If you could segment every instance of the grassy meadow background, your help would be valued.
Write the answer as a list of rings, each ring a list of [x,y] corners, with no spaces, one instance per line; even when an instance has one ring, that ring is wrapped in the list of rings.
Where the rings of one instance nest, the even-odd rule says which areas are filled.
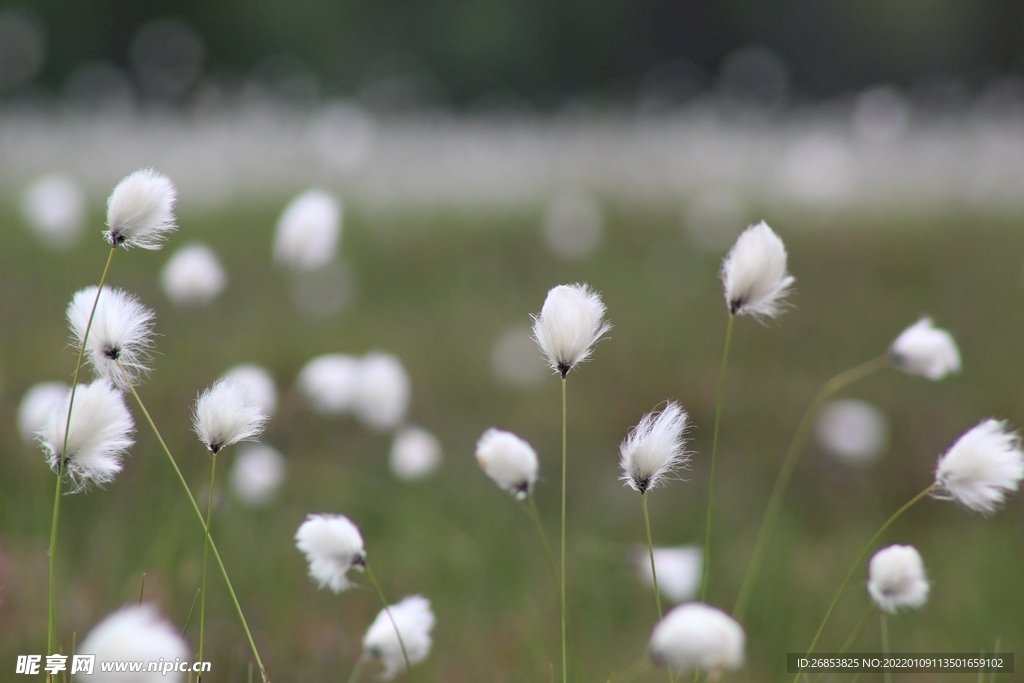
[[[422,592],[438,615],[433,653],[416,671],[418,682],[547,681],[559,658],[557,605],[535,531],[524,509],[483,475],[473,459],[475,440],[491,425],[514,431],[533,443],[542,460],[537,500],[552,542],[557,544],[561,390],[554,376],[532,389],[497,384],[490,370],[493,343],[511,324],[527,325],[553,285],[584,280],[602,293],[614,329],[569,381],[568,600],[582,681],[604,681],[641,657],[656,617],[652,594],[633,577],[625,557],[644,537],[640,500],[618,480],[617,445],[642,415],[667,398],[679,399],[691,414],[692,469],[650,496],[655,545],[702,543],[716,381],[727,319],[717,271],[725,251],[702,248],[680,225],[678,210],[607,202],[604,242],[590,260],[570,263],[551,254],[542,241],[537,207],[502,212],[430,211],[426,216],[379,218],[347,204],[341,255],[352,289],[341,312],[317,319],[295,311],[293,277],[271,265],[270,239],[284,199],[179,213],[180,228],[162,252],[118,252],[108,283],[134,292],[157,313],[153,373],[140,390],[197,497],[205,494],[210,460],[189,427],[194,396],[231,366],[250,361],[266,367],[278,381],[281,404],[263,439],[288,457],[287,478],[276,504],[253,511],[232,498],[221,475],[213,532],[274,683],[346,680],[379,604],[367,583],[338,596],[317,589],[292,538],[308,512],[345,513],[361,527],[371,561],[391,601]],[[936,457],[964,431],[990,415],[1024,427],[1024,237],[1020,221],[951,213],[938,220],[860,219],[857,212],[771,215],[763,215],[786,242],[796,290],[786,315],[768,324],[739,319],[726,380],[709,602],[731,610],[778,467],[802,412],[825,379],[883,352],[900,331],[926,313],[955,336],[963,353],[963,374],[935,383],[888,369],[843,392],[879,406],[890,418],[890,446],[878,462],[858,469],[831,458],[811,439],[798,467],[747,618],[748,662],[730,681],[782,680],[786,653],[806,648],[835,590],[863,543],[893,511],[929,483]],[[11,203],[0,206],[0,666],[10,678],[16,655],[45,652],[47,548],[54,480],[38,449],[21,443],[14,420],[23,391],[38,381],[70,380],[75,360],[63,314],[73,292],[97,281],[106,255],[98,205],[83,244],[65,253],[40,248]],[[114,484],[64,499],[57,565],[60,643],[65,650],[114,608],[136,600],[146,571],[145,597],[181,626],[199,585],[203,535],[151,433],[140,423],[136,444]],[[896,651],[947,652],[1020,651],[1024,640],[1024,502],[1017,496],[988,520],[943,501],[925,500],[895,524],[883,541],[914,544],[921,552],[933,587],[927,606],[889,621]],[[391,436],[371,434],[351,419],[327,420],[312,413],[292,386],[299,369],[315,355],[336,352],[360,355],[375,348],[399,355],[413,381],[409,421],[435,433],[444,445],[444,462],[433,477],[406,484],[387,469]],[[217,252],[230,277],[227,291],[206,308],[180,312],[162,294],[157,275],[174,248],[201,239]],[[212,572],[208,634],[214,681],[247,681],[248,648],[219,576]],[[847,637],[868,603],[864,569],[841,603],[818,650],[835,651]],[[878,618],[870,619],[854,650],[879,650]],[[963,673],[928,680],[974,680]],[[237,448],[221,457],[229,467]]]

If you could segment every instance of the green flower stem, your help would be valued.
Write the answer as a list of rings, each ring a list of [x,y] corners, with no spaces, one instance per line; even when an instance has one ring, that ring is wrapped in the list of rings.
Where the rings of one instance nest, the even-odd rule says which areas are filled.
[[[541,540],[546,563],[556,595],[560,600],[560,594],[558,590],[559,581],[553,558],[544,528],[535,502],[532,496],[526,497],[526,504],[536,527]]]
[[[659,620],[663,619],[663,614],[657,578],[653,547],[646,492],[642,492],[641,498],[644,515],[645,527],[651,567],[656,606]],[[668,670],[671,683],[674,683],[674,675],[670,666]]]
[[[562,664],[563,683],[567,683],[567,629],[566,624],[567,620],[566,597],[566,508],[567,454],[567,424],[566,420],[567,412],[566,406],[567,382],[563,374],[562,381],[562,468],[561,513],[561,563],[560,586],[561,630]]]
[[[364,652],[358,659],[346,683],[357,683],[368,662],[368,658]]]
[[[204,542],[202,573],[200,592],[200,627],[198,660],[203,661],[205,633],[205,612],[207,592],[207,580],[208,554],[210,543],[210,529],[214,494],[217,454],[213,451],[212,458],[210,487],[208,499],[208,507],[205,524],[206,531]],[[196,681],[202,681],[201,673]]]
[[[364,559],[364,567],[374,589],[383,606],[383,608],[394,628],[407,669],[408,674],[411,682],[413,679],[413,675],[411,665],[400,630],[392,615],[389,604],[383,593],[369,564]]]
[[[867,622],[867,618],[874,609],[874,604],[869,602],[867,607],[861,617],[852,633],[837,652],[837,654],[842,654],[848,651],[862,631]],[[825,673],[819,673],[813,683],[818,683],[825,675]]]

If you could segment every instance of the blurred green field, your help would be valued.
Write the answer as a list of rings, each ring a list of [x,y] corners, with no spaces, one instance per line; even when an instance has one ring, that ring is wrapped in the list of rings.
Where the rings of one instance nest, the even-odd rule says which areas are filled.
[[[344,513],[361,527],[372,562],[392,602],[412,592],[430,597],[437,617],[434,650],[417,671],[417,681],[548,681],[550,662],[559,663],[558,609],[535,532],[522,508],[481,473],[473,458],[474,441],[490,425],[515,431],[535,445],[543,463],[537,499],[551,538],[557,542],[561,388],[555,376],[535,389],[502,388],[490,375],[490,351],[501,330],[538,312],[549,287],[584,280],[602,292],[614,330],[569,381],[569,604],[583,681],[602,681],[641,657],[655,618],[654,597],[631,574],[623,558],[644,536],[640,500],[617,480],[617,445],[642,415],[667,398],[679,399],[691,414],[692,471],[650,495],[655,544],[702,543],[716,380],[727,316],[717,275],[722,253],[703,251],[680,229],[676,210],[610,206],[604,245],[586,263],[566,263],[545,250],[534,210],[487,216],[444,210],[407,221],[348,212],[341,250],[354,282],[353,301],[337,316],[316,320],[294,312],[288,275],[271,267],[270,238],[280,205],[179,215],[181,228],[164,252],[118,252],[109,282],[135,292],[157,312],[157,346],[152,375],[140,390],[197,496],[206,486],[209,459],[189,428],[194,395],[234,364],[253,361],[272,371],[283,402],[263,439],[286,454],[290,471],[277,505],[255,512],[221,495],[213,531],[274,683],[346,680],[379,604],[367,585],[338,596],[315,589],[292,537],[310,512]],[[765,216],[786,242],[796,286],[791,309],[776,323],[738,320],[726,383],[709,602],[731,610],[778,465],[804,408],[826,378],[883,352],[894,337],[925,312],[956,336],[965,362],[962,375],[937,383],[887,370],[844,392],[877,404],[891,419],[890,449],[877,464],[858,470],[829,458],[812,440],[797,471],[748,616],[748,666],[727,681],[782,680],[786,653],[806,648],[834,592],[861,546],[890,513],[929,483],[936,456],[980,419],[994,415],[1024,426],[1024,364],[1019,355],[1024,327],[1024,236],[1019,222],[950,215],[937,222],[864,224],[852,217],[775,217]],[[54,480],[38,449],[21,444],[14,422],[23,390],[44,379],[69,381],[75,361],[62,313],[73,292],[98,280],[107,251],[96,214],[94,236],[69,253],[52,253],[38,246],[9,205],[0,212],[0,667],[8,680],[16,655],[45,651],[47,548]],[[59,634],[66,649],[106,613],[138,598],[141,574],[147,572],[146,595],[180,626],[198,589],[203,535],[153,437],[142,425],[124,471],[109,488],[67,497],[63,502],[58,555]],[[1019,496],[989,519],[928,499],[895,524],[885,539],[918,547],[934,587],[925,609],[890,620],[894,651],[949,652],[1012,651],[1024,645],[1024,505]],[[375,348],[401,356],[414,384],[409,420],[437,434],[446,459],[434,478],[402,483],[387,470],[390,437],[369,434],[352,420],[325,421],[306,408],[292,386],[300,367],[315,355],[331,352],[361,354]],[[228,290],[208,308],[185,314],[160,292],[157,276],[171,249],[197,238],[216,249],[230,276]],[[219,578],[214,574],[208,611],[214,681],[247,681],[248,647]],[[818,650],[835,651],[868,605],[863,571],[842,601]],[[853,649],[879,650],[878,623],[873,619]],[[974,680],[963,674],[930,680]]]

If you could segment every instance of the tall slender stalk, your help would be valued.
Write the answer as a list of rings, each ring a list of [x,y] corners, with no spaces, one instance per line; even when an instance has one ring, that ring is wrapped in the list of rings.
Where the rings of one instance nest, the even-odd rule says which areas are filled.
[[[365,652],[361,654],[356,663],[351,674],[347,680],[347,683],[356,683],[359,679],[368,662],[368,658]]]
[[[646,492],[641,492],[641,498],[644,515],[647,542],[651,567],[656,606],[659,620],[663,619],[663,614],[657,577],[653,548],[652,536],[651,532]],[[668,670],[671,683],[674,683],[674,675],[670,666]]]
[[[871,538],[863,548],[851,567],[839,588],[806,653],[812,654],[839,600],[853,575],[871,548],[892,523],[911,507],[935,490],[938,484],[932,483],[922,491],[896,511],[880,528]],[[792,683],[797,683],[803,675],[802,669],[797,674]]]
[[[411,682],[413,679],[413,675],[411,665],[400,630],[391,612],[388,602],[383,593],[369,564],[364,559],[364,567],[374,589],[383,606],[383,608],[394,628],[407,669],[408,674]]]
[[[76,362],[68,404],[68,409],[65,425],[63,445],[59,456],[49,552],[49,578],[48,635],[47,654],[53,655],[56,641],[55,588],[55,554],[63,476],[66,463],[66,453],[73,406],[86,344],[90,333],[99,298],[104,286],[117,248],[112,246],[98,285],[97,291],[81,342]],[[48,681],[52,681],[53,675],[47,674]]]
[[[838,651],[837,654],[842,654],[846,653],[856,640],[862,631],[867,622],[867,618],[874,609],[874,603],[869,603],[853,631]],[[813,683],[817,683],[827,674],[823,673],[819,673],[817,677],[814,679]]]
[[[212,452],[211,479],[208,500],[208,506],[205,525],[206,529],[204,543],[202,573],[200,592],[200,612],[199,661],[203,661],[205,633],[205,615],[206,599],[208,556],[210,541],[210,528],[212,516],[217,456],[217,452]],[[196,681],[202,681],[201,673]]]
[[[560,599],[558,575],[550,548],[536,504],[532,496],[526,498],[526,504],[540,536],[546,563],[556,595]]]
[[[205,534],[209,531],[207,525],[195,499],[162,436],[136,390],[127,373],[118,360],[118,365],[135,400],[168,459],[178,479],[185,491],[193,509]],[[247,623],[225,567],[212,537],[209,537],[209,546],[213,553],[234,605],[260,671],[263,683],[271,683],[262,662]]]
[[[793,471],[812,428],[815,418],[826,401],[839,390],[888,366],[890,362],[888,355],[882,355],[841,373],[833,377],[824,384],[810,404],[802,417],[782,464],[771,495],[755,544],[751,559],[732,616],[738,621],[742,621],[753,593],[763,557],[781,512],[782,503]]]
[[[562,381],[562,471],[561,504],[561,564],[560,587],[561,630],[562,664],[563,683],[567,683],[567,630],[566,623],[567,619],[566,598],[566,508],[567,454],[567,401],[566,397],[567,391],[567,381],[563,374]]]

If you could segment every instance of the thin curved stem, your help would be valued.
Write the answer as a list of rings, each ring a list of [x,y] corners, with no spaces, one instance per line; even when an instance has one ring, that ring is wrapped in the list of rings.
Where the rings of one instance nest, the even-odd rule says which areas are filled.
[[[871,538],[863,548],[851,567],[831,603],[807,651],[808,656],[813,652],[839,600],[857,569],[871,548],[887,529],[906,511],[933,491],[939,484],[933,483],[922,491],[896,511],[880,528]],[[797,673],[793,683],[797,683],[803,675],[802,670]]]
[[[846,653],[856,640],[862,631],[867,622],[867,618],[874,609],[874,603],[869,603],[851,634],[837,652],[837,654],[842,654]],[[825,673],[819,673],[817,677],[814,679],[813,683],[818,683],[825,675]]]
[[[738,621],[742,621],[744,617],[754,590],[763,557],[781,512],[782,503],[793,471],[812,428],[816,417],[821,408],[830,397],[843,388],[888,366],[890,362],[888,355],[883,355],[836,375],[825,383],[810,404],[802,417],[782,464],[771,495],[755,544],[751,559],[732,616]]]
[[[642,492],[641,496],[649,554],[655,599],[659,620],[663,619],[663,613],[657,577],[654,555],[646,492]],[[671,683],[674,683],[674,675],[670,667],[668,671]]]
[[[357,683],[369,660],[364,651],[358,659],[346,683]]]
[[[531,517],[536,527],[541,540],[546,563],[552,582],[553,587],[556,593],[556,597],[560,599],[560,594],[558,590],[559,581],[557,572],[551,551],[536,504],[532,496],[526,498],[526,504],[531,513]]]
[[[204,543],[202,573],[200,592],[200,612],[199,661],[203,661],[205,634],[205,613],[207,590],[207,580],[208,554],[210,542],[210,529],[214,494],[217,454],[213,451],[212,458],[210,487],[208,499],[208,506],[205,525],[206,529]],[[201,673],[196,681],[202,681]]]
[[[400,630],[391,612],[389,604],[382,591],[370,566],[364,561],[364,567],[374,589],[383,605],[383,608],[394,628],[407,669],[410,680],[413,680],[412,668]]]
[[[208,528],[196,501],[162,436],[123,367],[118,360],[119,366],[130,390],[146,420],[167,457],[178,479],[185,491],[193,509],[203,529],[204,534],[208,532]],[[271,683],[263,665],[249,628],[225,567],[212,537],[209,537],[209,544],[236,610],[249,643],[264,683]]]
[[[560,587],[561,630],[562,664],[563,683],[567,683],[567,636],[566,579],[566,522],[567,458],[567,382],[564,375],[562,381],[562,465],[561,510],[561,564]]]

